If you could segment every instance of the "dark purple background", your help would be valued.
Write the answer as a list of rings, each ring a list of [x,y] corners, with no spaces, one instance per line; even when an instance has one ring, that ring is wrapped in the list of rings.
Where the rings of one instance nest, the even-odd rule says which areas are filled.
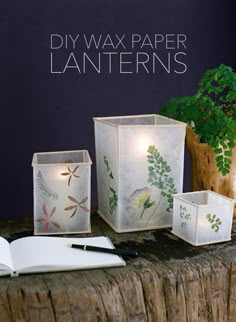
[[[87,149],[93,161],[92,172],[92,206],[96,207],[96,183],[93,117],[100,116],[156,113],[172,96],[190,95],[194,92],[198,81],[203,72],[222,63],[236,67],[234,1],[208,0],[191,1],[153,0],[100,0],[94,1],[82,0],[70,1],[66,0],[21,1],[11,1],[11,4],[1,4],[0,29],[1,41],[0,62],[1,89],[0,93],[1,119],[0,133],[1,143],[1,207],[0,218],[10,219],[33,213],[33,201],[32,192],[33,188],[31,163],[33,152],[78,149]],[[72,71],[62,75],[50,74],[50,37],[52,33],[66,34],[112,33],[123,34],[182,33],[187,35],[187,56],[185,60],[189,70],[184,74],[166,73],[163,69],[154,74],[121,74],[114,72],[110,75],[106,73],[89,73],[80,75]],[[187,157],[185,172],[185,190],[189,190],[189,162]],[[165,56],[165,52],[159,53]]]

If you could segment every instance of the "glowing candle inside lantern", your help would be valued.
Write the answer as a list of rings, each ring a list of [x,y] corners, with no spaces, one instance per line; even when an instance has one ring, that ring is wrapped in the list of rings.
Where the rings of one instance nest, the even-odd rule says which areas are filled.
[[[142,157],[145,155],[146,157],[148,149],[151,144],[151,141],[150,136],[147,135],[147,134],[143,134],[136,138],[136,148],[137,156]]]
[[[163,191],[163,187],[168,187],[170,191],[178,192],[182,191],[184,147],[185,124],[159,116],[153,115],[141,115],[98,118],[94,118],[95,124],[95,136],[98,194],[98,204],[99,214],[118,232],[165,227],[172,225],[171,213],[172,209],[172,204]],[[130,197],[136,191],[144,191],[148,191],[152,190],[152,195],[147,197],[144,202],[149,212],[154,214],[150,221],[140,217],[140,208],[135,208],[132,203]],[[154,202],[156,207],[158,204],[158,211],[154,211]],[[161,166],[157,165],[162,162]]]
[[[205,217],[204,217],[202,213],[198,213],[197,220],[198,231],[203,231],[207,233],[208,230],[209,232],[210,227],[209,223]]]

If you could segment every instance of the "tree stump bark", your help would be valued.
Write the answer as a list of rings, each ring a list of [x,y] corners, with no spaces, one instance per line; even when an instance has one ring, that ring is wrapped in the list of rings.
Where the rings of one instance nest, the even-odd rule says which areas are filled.
[[[236,147],[234,147],[233,152],[231,159],[232,160],[230,173],[225,176],[221,175],[216,165],[216,161],[215,160],[216,156],[211,147],[204,143],[199,143],[196,136],[193,131],[189,128],[187,128],[186,139],[187,148],[190,154],[191,164],[191,191],[210,190],[219,193],[225,196],[236,200]],[[236,202],[235,204],[234,213],[234,217],[236,217]]]
[[[188,244],[172,235],[168,229],[142,232],[118,234],[113,231],[97,216],[92,215],[93,236],[102,235],[109,236],[116,246],[135,248],[140,252],[140,256],[136,258],[126,258],[126,267],[40,274],[24,275],[15,278],[5,277],[0,278],[0,322],[6,322],[76,322],[200,322],[236,322],[236,223],[233,223],[232,240],[226,243],[195,247]],[[12,223],[0,224],[1,235],[10,240],[26,235],[32,235],[32,223],[23,222],[22,225]]]

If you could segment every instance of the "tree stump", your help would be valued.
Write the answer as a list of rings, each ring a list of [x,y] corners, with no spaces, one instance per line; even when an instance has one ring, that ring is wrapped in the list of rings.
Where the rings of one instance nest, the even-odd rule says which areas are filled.
[[[172,235],[168,229],[161,230],[118,234],[111,230],[97,215],[93,214],[92,218],[93,236],[103,235],[109,236],[115,245],[124,248],[136,248],[141,255],[136,258],[125,258],[127,265],[123,267],[79,271],[24,275],[15,278],[7,277],[0,277],[0,321],[35,322],[76,322],[104,322],[205,322],[209,321],[220,322],[236,322],[236,223],[233,224],[232,238],[230,242],[204,246],[194,247]],[[32,222],[27,220],[20,222],[0,223],[1,235],[10,241],[23,236],[32,235]],[[79,236],[89,236],[84,234]]]
[[[213,150],[208,144],[204,143],[199,143],[196,136],[193,131],[189,128],[187,128],[186,141],[187,147],[190,154],[191,162],[191,191],[211,190],[215,192],[219,193],[225,196],[236,200],[236,147],[234,147],[233,152],[231,159],[231,169],[230,173],[225,176],[222,176],[219,171],[216,164],[216,155]],[[235,204],[234,213],[234,217],[236,217],[236,202]]]

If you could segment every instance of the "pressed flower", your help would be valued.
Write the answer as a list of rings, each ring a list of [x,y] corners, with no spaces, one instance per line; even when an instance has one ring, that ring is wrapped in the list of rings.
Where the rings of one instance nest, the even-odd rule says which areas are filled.
[[[129,198],[131,203],[134,208],[139,208],[143,207],[145,203],[148,199],[148,198],[150,199],[152,191],[150,188],[146,187],[139,189],[137,189],[131,194]]]
[[[76,166],[72,171],[69,166],[68,168],[68,172],[64,172],[60,174],[63,176],[69,176],[68,182],[68,186],[70,186],[70,184],[72,177],[74,177],[79,178],[80,176],[75,174],[76,171],[78,170],[79,166]]]
[[[141,219],[143,215],[145,210],[151,207],[155,202],[156,201],[151,201],[151,195],[152,191],[150,188],[146,187],[139,189],[137,189],[130,195],[129,200],[132,207],[137,208],[142,208],[142,211],[140,217]]]
[[[51,218],[54,214],[56,211],[56,206],[55,208],[54,206],[49,215],[46,205],[43,202],[42,209],[45,217],[39,218],[35,220],[38,222],[45,222],[45,224],[43,230],[44,233],[48,232],[49,223],[50,224],[51,224],[57,228],[60,228],[60,225],[55,221],[51,220]]]
[[[68,211],[73,210],[73,212],[70,217],[70,218],[74,217],[75,213],[76,214],[78,207],[79,207],[86,212],[89,212],[89,209],[85,206],[81,204],[85,203],[87,201],[88,197],[86,197],[79,201],[73,197],[72,196],[68,196],[68,199],[76,204],[74,205],[72,205],[65,208],[64,210]]]

